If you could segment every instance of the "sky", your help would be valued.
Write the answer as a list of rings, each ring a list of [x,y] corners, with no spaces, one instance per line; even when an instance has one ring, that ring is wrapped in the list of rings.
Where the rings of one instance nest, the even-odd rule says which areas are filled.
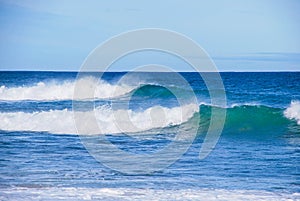
[[[300,0],[213,0],[209,1],[195,0],[168,0],[164,1],[154,0],[149,1],[143,0],[133,0],[119,1],[115,0],[105,1],[81,0],[0,0],[0,70],[33,70],[78,71],[88,54],[100,44],[114,36],[131,30],[147,28],[158,28],[171,30],[187,36],[196,42],[208,53],[215,63],[219,71],[300,71]],[[134,66],[155,63],[168,66],[177,71],[188,71],[187,67],[177,58],[155,52],[145,52],[141,54],[132,55],[119,61],[112,67],[112,71],[125,71]]]

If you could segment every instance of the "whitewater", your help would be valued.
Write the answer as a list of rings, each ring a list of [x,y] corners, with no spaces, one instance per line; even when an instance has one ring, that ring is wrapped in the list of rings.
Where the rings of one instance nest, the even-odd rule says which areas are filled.
[[[8,87],[3,84],[0,88],[0,100],[7,101],[38,100],[36,101],[57,100],[74,100],[74,92],[75,84],[82,85],[88,88],[95,86],[94,96],[87,96],[86,93],[79,93],[83,95],[75,97],[78,100],[95,99],[105,99],[112,98],[124,95],[128,93],[134,89],[134,87],[121,85],[114,85],[101,80],[95,79],[97,78],[90,76],[85,77],[77,80],[66,80],[61,83],[56,80],[51,80],[47,82],[40,82],[36,83],[31,86]]]
[[[8,113],[0,113],[0,118],[2,121],[0,128],[0,130],[15,131],[34,131],[47,132],[55,134],[78,134],[77,131],[74,120],[74,115],[78,116],[80,122],[85,123],[87,128],[91,127],[87,121],[90,114],[95,115],[97,122],[98,120],[99,129],[95,129],[93,130],[87,129],[87,133],[79,133],[82,134],[113,134],[127,132],[131,133],[144,131],[156,128],[160,128],[177,125],[188,121],[199,108],[195,105],[188,105],[181,107],[167,108],[156,106],[149,108],[146,110],[141,112],[137,112],[130,110],[112,110],[112,108],[107,105],[103,105],[92,111],[82,112],[73,112],[66,109],[62,110],[54,110],[29,113],[22,112]],[[132,129],[118,124],[127,123],[125,122],[116,122],[115,119],[116,119],[115,115],[125,115],[128,114],[131,122],[135,125]],[[165,121],[157,120],[159,121],[152,120],[159,114],[165,115]],[[125,129],[120,129],[121,127]]]

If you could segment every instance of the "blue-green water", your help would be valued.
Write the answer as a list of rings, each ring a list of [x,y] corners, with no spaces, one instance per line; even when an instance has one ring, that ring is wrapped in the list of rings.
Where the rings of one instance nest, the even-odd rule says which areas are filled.
[[[108,168],[91,156],[82,143],[74,126],[72,108],[73,88],[77,73],[69,72],[0,72],[0,199],[22,199],[25,190],[28,194],[27,200],[38,189],[53,188],[55,192],[60,188],[89,189],[90,193],[98,189],[152,189],[175,193],[180,190],[200,192],[208,189],[214,192],[219,190],[238,192],[243,191],[273,193],[277,195],[290,195],[293,200],[300,190],[300,73],[221,73],[227,98],[226,117],[224,128],[216,146],[207,158],[200,160],[198,156],[210,121],[211,108],[220,106],[210,104],[209,94],[201,77],[196,73],[181,73],[193,90],[198,100],[197,109],[190,112],[200,114],[199,130],[192,145],[182,157],[165,169],[149,174],[125,174]],[[176,110],[179,106],[175,96],[171,91],[153,82],[154,78],[162,80],[173,75],[169,73],[137,73],[132,78],[133,82],[131,86],[121,86],[120,94],[113,97],[106,95],[117,85],[118,80],[127,73],[105,73],[97,83],[99,91],[94,102],[96,111],[103,125],[100,135],[105,135],[116,146],[124,151],[136,154],[150,154],[168,145],[174,136],[173,131],[182,124],[194,124],[195,115],[178,122]],[[110,125],[112,121],[109,108],[112,102],[129,101],[128,109],[139,126],[145,124],[145,111],[159,105],[173,118],[170,122],[155,128],[150,126],[132,132],[144,138],[134,138],[126,136]],[[182,86],[166,82],[169,88],[180,93],[187,93],[189,89]],[[82,79],[83,82],[95,82],[98,78],[96,73],[87,73]],[[90,100],[76,100],[86,113],[90,110],[84,106]],[[45,191],[44,197],[52,198]],[[146,82],[151,78],[151,83]]]

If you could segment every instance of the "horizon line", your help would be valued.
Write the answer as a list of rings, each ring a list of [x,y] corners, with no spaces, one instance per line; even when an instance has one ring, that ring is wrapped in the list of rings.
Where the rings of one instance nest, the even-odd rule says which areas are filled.
[[[146,73],[144,72],[153,73],[177,73],[196,73],[199,71],[85,71],[67,70],[25,70],[20,69],[14,70],[0,69],[0,72],[67,72],[80,73],[78,72],[87,73],[103,73],[107,72],[112,73],[118,73],[135,72]],[[233,73],[250,73],[269,72],[300,72],[300,70],[268,70],[256,71],[254,70],[252,71],[249,70],[243,71],[225,70],[223,71],[200,71],[198,72],[205,73],[217,73],[215,72],[222,73],[230,72]]]

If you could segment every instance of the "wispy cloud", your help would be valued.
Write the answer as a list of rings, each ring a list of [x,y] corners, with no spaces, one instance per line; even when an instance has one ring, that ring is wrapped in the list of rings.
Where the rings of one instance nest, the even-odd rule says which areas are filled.
[[[284,62],[292,62],[290,61],[296,62],[300,62],[300,53],[296,53],[278,52],[260,52],[256,53],[243,55],[231,56],[222,56],[218,57],[218,56],[212,58],[215,60],[223,60],[242,61],[265,61]]]

